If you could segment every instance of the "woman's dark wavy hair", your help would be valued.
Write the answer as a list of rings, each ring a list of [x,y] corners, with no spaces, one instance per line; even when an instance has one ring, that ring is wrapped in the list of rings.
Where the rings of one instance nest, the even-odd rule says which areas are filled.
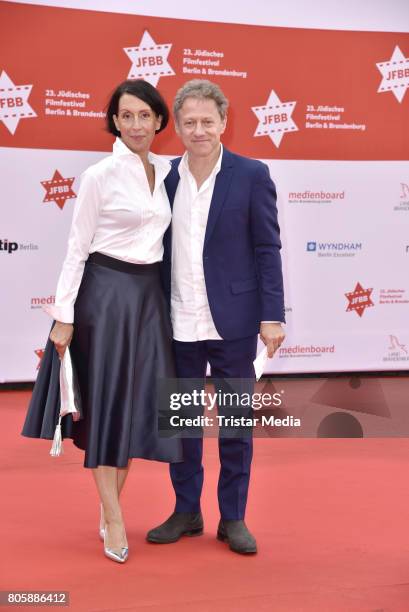
[[[165,129],[169,120],[169,109],[164,99],[157,89],[147,82],[141,79],[135,80],[127,80],[118,85],[114,91],[107,106],[106,121],[107,131],[116,136],[121,136],[116,127],[113,119],[113,115],[118,115],[119,100],[123,94],[130,94],[142,100],[149,105],[157,117],[162,116],[161,127],[155,132],[158,133]]]

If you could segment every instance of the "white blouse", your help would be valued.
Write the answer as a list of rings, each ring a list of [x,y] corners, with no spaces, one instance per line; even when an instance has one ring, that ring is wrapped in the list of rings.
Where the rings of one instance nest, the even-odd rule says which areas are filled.
[[[90,167],[83,173],[75,207],[69,236],[67,252],[59,279],[55,299],[55,305],[43,307],[55,320],[67,323],[74,323],[74,305],[83,274],[85,263],[90,253],[97,252],[128,262],[139,264],[148,264],[161,261],[163,257],[163,236],[171,220],[171,210],[163,181],[170,170],[170,161],[149,152],[149,161],[155,166],[155,183],[153,195],[151,194],[143,163],[138,155],[133,153],[118,137],[113,146],[113,154]]]

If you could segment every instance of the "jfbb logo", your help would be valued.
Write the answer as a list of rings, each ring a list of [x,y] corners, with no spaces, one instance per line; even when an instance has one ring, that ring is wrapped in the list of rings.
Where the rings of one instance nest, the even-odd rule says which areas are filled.
[[[348,300],[347,312],[354,311],[358,314],[359,317],[362,317],[366,308],[373,307],[374,304],[370,296],[374,288],[364,289],[360,283],[358,282],[355,287],[354,291],[345,294]]]
[[[163,66],[164,62],[163,57],[161,56],[150,56],[148,57],[141,57],[137,58],[135,65],[137,68],[141,68],[151,66]]]
[[[28,102],[28,98],[31,92],[32,85],[15,85],[4,70],[0,76],[0,121],[2,121],[11,134],[14,134],[21,119],[33,118],[37,116]]]
[[[288,114],[286,113],[281,113],[279,114],[265,115],[262,122],[262,125],[268,125],[287,122],[288,120]]]
[[[40,181],[46,192],[43,202],[48,202],[52,201],[56,203],[58,207],[62,210],[67,199],[71,199],[76,198],[76,195],[72,189],[72,185],[75,179],[73,177],[69,178],[64,178],[57,169],[55,172],[51,180]]]
[[[282,139],[285,134],[292,131],[298,131],[298,128],[291,117],[296,104],[295,101],[282,103],[273,89],[265,106],[251,107],[259,122],[253,137],[268,136],[278,149]]]
[[[378,93],[391,91],[400,104],[404,97],[406,90],[409,86],[409,58],[406,59],[399,46],[396,46],[390,60],[385,62],[376,63],[378,69],[381,73],[383,78],[381,83],[378,89]]]
[[[156,86],[160,78],[166,76],[171,76],[175,74],[168,62],[168,56],[172,46],[170,43],[157,45],[147,30],[145,31],[140,42],[140,46],[123,48],[132,63],[127,79],[134,79],[143,78],[154,86]]]
[[[0,107],[1,109],[5,108],[12,109],[23,106],[23,98],[19,97],[15,97],[17,98],[0,98]]]

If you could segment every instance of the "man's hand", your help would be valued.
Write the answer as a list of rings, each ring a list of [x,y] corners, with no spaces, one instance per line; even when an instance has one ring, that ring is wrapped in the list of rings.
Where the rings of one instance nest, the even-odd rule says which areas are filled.
[[[73,333],[73,325],[57,321],[50,334],[50,339],[54,344],[57,351],[60,359],[63,357],[66,349],[69,345],[71,341]]]
[[[273,356],[276,351],[281,345],[285,338],[285,334],[283,329],[280,323],[272,323],[262,322],[260,326],[260,336],[267,348],[269,358],[273,357]]]

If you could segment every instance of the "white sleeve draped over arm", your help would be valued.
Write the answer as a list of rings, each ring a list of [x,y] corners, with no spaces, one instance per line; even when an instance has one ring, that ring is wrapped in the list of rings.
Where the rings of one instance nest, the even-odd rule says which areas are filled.
[[[54,306],[47,305],[43,309],[57,321],[68,323],[74,323],[74,306],[83,274],[85,263],[89,255],[89,251],[97,226],[101,201],[101,197],[96,177],[87,170],[82,176],[81,183],[76,202],[69,236],[67,252],[57,286]]]

